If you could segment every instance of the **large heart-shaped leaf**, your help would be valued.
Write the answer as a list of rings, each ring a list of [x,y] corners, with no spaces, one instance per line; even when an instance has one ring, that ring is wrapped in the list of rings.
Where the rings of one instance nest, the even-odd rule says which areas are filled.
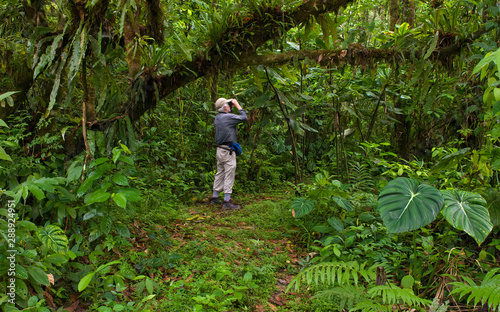
[[[297,198],[291,203],[292,213],[295,218],[299,218],[309,213],[313,210],[314,206],[314,202],[310,200],[303,198]]]
[[[47,225],[44,229],[40,228],[38,231],[38,236],[41,242],[45,245],[50,249],[58,253],[64,254],[68,249],[68,239],[65,233],[62,229],[55,225]]]
[[[401,177],[389,182],[380,193],[378,200],[378,208],[385,226],[389,232],[394,233],[409,231],[420,228],[432,222],[440,211],[443,205],[443,198],[440,192],[435,188],[424,184],[420,184],[415,180]]]
[[[491,188],[491,187],[484,190],[480,190],[479,194],[486,200],[487,204],[487,208],[489,212],[490,218],[490,220],[495,228],[495,226],[500,226],[500,191],[499,189]]]
[[[491,222],[488,210],[486,206],[486,202],[479,194],[468,192],[455,190],[451,191],[446,190],[442,192],[445,205],[442,212],[447,221],[456,228],[464,231],[474,238],[478,244],[482,243],[490,232],[493,226]]]

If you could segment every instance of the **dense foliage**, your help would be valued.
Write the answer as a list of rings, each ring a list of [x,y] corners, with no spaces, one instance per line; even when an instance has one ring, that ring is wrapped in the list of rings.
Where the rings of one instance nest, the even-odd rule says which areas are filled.
[[[498,7],[494,1],[325,1],[259,0],[233,1],[97,0],[0,0],[0,215],[0,291],[0,305],[4,311],[156,310],[163,311],[341,311],[445,310],[449,307],[499,309],[500,217],[500,63]],[[215,171],[213,105],[218,97],[237,98],[249,115],[248,122],[239,128],[239,140],[245,152],[239,156],[234,198],[244,204],[242,211],[223,213],[204,204],[210,196]]]

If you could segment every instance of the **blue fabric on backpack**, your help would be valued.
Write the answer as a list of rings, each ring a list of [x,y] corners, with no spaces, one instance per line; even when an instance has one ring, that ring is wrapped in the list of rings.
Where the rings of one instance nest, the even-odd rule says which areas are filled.
[[[240,156],[242,153],[242,149],[239,143],[230,143],[229,146],[234,152],[235,150],[236,156]]]

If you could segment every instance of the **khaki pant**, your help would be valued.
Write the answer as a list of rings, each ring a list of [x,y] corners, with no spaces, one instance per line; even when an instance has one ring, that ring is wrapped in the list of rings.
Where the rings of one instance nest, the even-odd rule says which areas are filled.
[[[223,148],[218,147],[216,151],[217,163],[217,172],[215,176],[213,190],[218,192],[222,192],[225,194],[231,194],[233,185],[235,181],[236,159],[236,152],[231,152]]]

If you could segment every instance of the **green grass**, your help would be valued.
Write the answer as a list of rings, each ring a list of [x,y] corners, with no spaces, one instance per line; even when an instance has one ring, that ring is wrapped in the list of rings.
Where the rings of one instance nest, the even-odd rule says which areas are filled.
[[[140,307],[144,311],[322,311],[304,294],[284,293],[286,285],[301,268],[299,260],[306,257],[301,248],[297,247],[291,229],[296,226],[289,209],[291,196],[289,192],[276,191],[272,194],[235,198],[243,206],[240,210],[228,211],[200,202],[178,207],[166,206],[148,207],[147,212],[127,221],[132,234],[129,244],[116,243],[115,247],[121,256],[121,260],[143,277],[144,281],[150,279],[150,289],[145,288],[146,282],[131,282],[127,291],[110,296],[111,300],[106,300],[105,294],[88,309],[97,309],[128,303],[136,309]]]
[[[303,267],[311,263],[307,248],[310,243],[303,234],[300,227],[290,211],[290,205],[294,197],[292,190],[274,190],[269,194],[234,196],[234,200],[243,207],[239,210],[229,211],[207,204],[207,198],[201,201],[194,198],[190,204],[176,205],[159,195],[154,198],[155,205],[148,205],[142,214],[137,213],[134,217],[124,217],[123,223],[128,224],[132,237],[125,243],[109,238],[108,247],[115,241],[114,250],[106,255],[105,261],[121,260],[124,266],[135,271],[138,280],[128,280],[127,289],[120,292],[99,290],[98,299],[90,306],[89,310],[109,311],[119,305],[119,309],[129,304],[128,311],[221,311],[334,311],[338,305],[312,298],[317,287],[305,288],[298,292],[284,292],[289,282]],[[87,295],[87,299],[91,301],[96,297]]]

